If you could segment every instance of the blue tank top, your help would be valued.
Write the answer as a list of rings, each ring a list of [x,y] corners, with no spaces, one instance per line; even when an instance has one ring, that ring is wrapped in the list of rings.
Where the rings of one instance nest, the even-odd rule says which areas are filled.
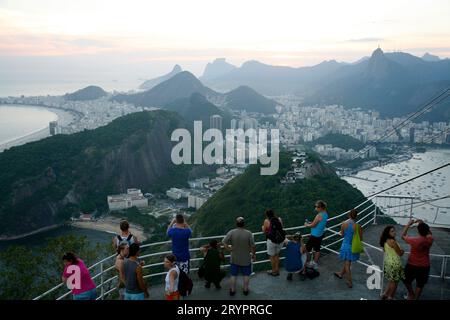
[[[300,250],[300,243],[296,243],[292,241],[287,242],[286,250],[286,254],[285,265],[286,271],[291,272],[295,272],[301,270],[303,266]]]
[[[321,212],[322,219],[315,227],[311,229],[311,235],[315,237],[320,237],[324,234],[328,218],[328,216],[327,212]]]
[[[354,221],[350,219],[346,221],[348,224],[348,225],[344,233],[344,238],[343,242],[351,246],[353,238],[354,232]]]

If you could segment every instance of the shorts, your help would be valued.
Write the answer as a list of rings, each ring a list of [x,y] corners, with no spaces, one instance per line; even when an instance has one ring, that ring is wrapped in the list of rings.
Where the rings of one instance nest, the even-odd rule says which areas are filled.
[[[125,300],[145,300],[145,297],[144,292],[140,293],[132,294],[134,293],[129,293],[125,292]]]
[[[230,272],[231,276],[238,276],[239,272],[240,273],[245,276],[250,276],[252,272],[251,264],[247,266],[240,266],[235,264],[231,264],[230,268]]]
[[[170,294],[167,294],[166,292],[165,299],[169,301],[176,300],[180,300],[180,295],[179,291],[175,291]]]
[[[405,273],[405,278],[404,283],[407,284],[412,284],[413,281],[416,280],[416,286],[419,288],[423,288],[428,281],[429,274],[430,270],[430,267],[423,267],[415,266],[408,264],[407,264],[404,269]]]
[[[189,274],[190,268],[190,260],[186,260],[188,261],[176,261],[175,263],[179,268],[179,269],[183,271],[187,274]]]
[[[274,256],[279,254],[283,246],[283,243],[277,244],[273,242],[269,239],[267,239],[267,254],[270,256]]]
[[[320,252],[321,245],[323,237],[323,235],[320,237],[316,237],[311,235],[308,240],[308,241],[305,246],[307,251],[310,252],[313,248],[315,252]]]
[[[73,296],[73,300],[94,300],[98,297],[97,296],[96,288],[95,288],[88,291],[78,294],[74,294]]]

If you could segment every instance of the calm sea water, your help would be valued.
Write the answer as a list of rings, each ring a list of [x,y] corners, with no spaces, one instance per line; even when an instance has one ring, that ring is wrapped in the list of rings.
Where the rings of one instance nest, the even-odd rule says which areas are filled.
[[[26,136],[49,126],[49,122],[57,120],[58,118],[56,114],[45,109],[41,108],[35,108],[27,106],[22,106],[0,105],[0,145],[9,141],[17,139]]]
[[[416,203],[422,200],[434,199],[450,195],[450,166],[439,170],[385,192],[389,195],[399,195],[415,197],[413,204],[413,215],[417,218],[423,219],[430,224],[440,225],[450,227],[450,198],[443,199],[429,203]],[[368,196],[389,187],[450,162],[450,150],[446,149],[437,149],[415,154],[412,159],[398,163],[394,163],[368,170],[361,171],[355,176],[365,179],[369,179],[373,181],[368,181],[357,179],[350,177],[344,178],[350,183],[357,187],[365,196]],[[400,200],[398,199],[380,198],[378,204],[388,213],[394,215],[409,215],[411,200]],[[402,223],[406,219],[395,219]],[[381,171],[376,172],[372,170]]]
[[[8,241],[0,241],[0,252],[12,245],[22,245],[32,249],[36,250],[46,245],[49,239],[68,235],[83,236],[87,237],[87,240],[94,246],[98,243],[104,244],[105,243],[111,243],[113,235],[112,234],[100,231],[87,229],[77,228],[69,226],[62,226],[57,228],[33,235],[20,239]]]

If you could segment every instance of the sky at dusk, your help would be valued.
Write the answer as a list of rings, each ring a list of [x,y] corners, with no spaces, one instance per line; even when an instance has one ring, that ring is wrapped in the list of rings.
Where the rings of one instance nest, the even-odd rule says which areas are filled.
[[[248,60],[258,60],[267,64],[298,66],[314,65],[324,60],[334,59],[340,61],[352,62],[369,55],[378,45],[385,51],[402,51],[421,56],[426,52],[450,58],[450,0],[419,1],[369,1],[301,1],[229,0],[225,1],[185,0],[146,1],[132,0],[123,1],[85,0],[70,1],[60,0],[0,0],[0,71],[0,86],[8,80],[32,82],[41,75],[46,79],[92,79],[97,73],[100,78],[136,82],[168,72],[175,62],[200,77],[206,63],[222,56],[237,66]]]

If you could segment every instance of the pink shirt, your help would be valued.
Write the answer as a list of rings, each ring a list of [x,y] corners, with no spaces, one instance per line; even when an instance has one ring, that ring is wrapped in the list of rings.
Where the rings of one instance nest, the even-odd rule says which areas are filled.
[[[72,294],[76,295],[96,288],[96,286],[90,275],[89,271],[82,260],[78,258],[78,264],[65,266],[63,273],[63,277],[68,278],[76,274],[77,272],[76,268],[78,267],[80,272],[79,273],[80,275],[79,288],[76,288],[77,280],[73,278],[69,279],[71,284],[73,284]],[[68,268],[71,268],[70,273]]]
[[[419,267],[430,267],[429,252],[434,240],[432,236],[422,237],[424,236],[418,236],[414,237],[410,236],[406,236],[404,239],[411,247],[411,252],[408,259],[408,264]]]

